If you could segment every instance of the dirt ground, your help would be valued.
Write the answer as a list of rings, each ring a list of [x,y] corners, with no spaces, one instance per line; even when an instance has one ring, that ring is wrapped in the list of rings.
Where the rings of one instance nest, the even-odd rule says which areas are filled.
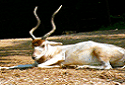
[[[105,70],[87,69],[75,70],[74,68],[56,69],[58,68],[48,69],[43,69],[36,67],[32,68],[24,69],[2,70],[0,70],[0,85],[125,85],[125,67],[124,69],[116,68],[109,70]],[[20,39],[4,39],[0,40],[0,66],[13,66],[23,64],[23,65],[27,64],[31,64],[34,62],[31,57],[33,49],[32,50],[31,43],[31,39],[29,38],[25,38]],[[63,42],[63,44],[69,44],[76,43],[78,42],[91,40],[99,42],[114,44],[118,46],[125,47],[125,30],[120,30],[114,31],[116,30],[112,30],[108,31],[97,31],[91,32],[81,33],[66,35],[49,37],[48,40],[51,40]]]

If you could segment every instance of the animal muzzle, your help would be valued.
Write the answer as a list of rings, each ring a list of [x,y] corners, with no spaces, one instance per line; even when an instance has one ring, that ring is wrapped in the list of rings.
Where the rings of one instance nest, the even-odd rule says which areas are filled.
[[[37,58],[37,57],[36,53],[33,53],[32,58],[34,60],[38,59]]]

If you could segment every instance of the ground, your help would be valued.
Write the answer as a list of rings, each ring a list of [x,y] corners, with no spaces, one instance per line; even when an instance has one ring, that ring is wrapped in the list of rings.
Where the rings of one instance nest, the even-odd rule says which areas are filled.
[[[32,68],[24,69],[2,70],[0,70],[0,85],[125,85],[125,67],[124,69],[116,68],[109,70],[105,70],[87,69],[75,70],[74,68],[56,69],[58,68],[48,69],[43,69],[36,67]],[[31,39],[29,38],[23,38],[21,39],[4,39],[0,40],[0,66],[13,66],[23,64],[23,65],[27,64],[31,64],[34,62],[31,57],[33,50],[31,44]],[[112,30],[108,31],[97,31],[91,32],[81,33],[66,35],[49,37],[48,40],[51,40],[63,42],[63,44],[69,44],[76,43],[78,42],[91,40],[99,42],[106,43],[114,44],[118,46],[125,47],[125,30]]]

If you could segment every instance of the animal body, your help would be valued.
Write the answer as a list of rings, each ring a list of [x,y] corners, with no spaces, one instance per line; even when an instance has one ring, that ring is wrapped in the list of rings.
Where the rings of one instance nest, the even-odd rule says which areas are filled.
[[[100,43],[92,41],[87,41],[81,42],[74,44],[66,45],[62,45],[62,43],[60,42],[48,41],[46,38],[52,34],[55,31],[56,27],[54,23],[54,17],[57,12],[61,9],[62,5],[53,13],[51,21],[53,29],[42,37],[41,39],[36,38],[33,34],[34,30],[36,30],[40,24],[40,20],[36,13],[37,7],[34,10],[34,15],[35,15],[38,22],[36,26],[37,27],[32,28],[29,32],[32,38],[32,45],[34,49],[33,56],[32,54],[32,59],[36,61],[35,62],[34,64],[22,65],[10,67],[0,67],[0,69],[5,69],[22,68],[33,67],[48,68],[59,68],[63,66],[77,65],[76,69],[90,68],[99,69],[112,69],[112,67],[120,67],[125,68],[125,49],[121,47],[116,46],[111,44]]]

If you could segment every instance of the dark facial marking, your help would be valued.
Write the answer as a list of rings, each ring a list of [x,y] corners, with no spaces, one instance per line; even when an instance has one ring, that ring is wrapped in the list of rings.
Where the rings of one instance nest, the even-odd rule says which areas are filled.
[[[46,40],[36,39],[32,41],[32,47],[39,46]]]

